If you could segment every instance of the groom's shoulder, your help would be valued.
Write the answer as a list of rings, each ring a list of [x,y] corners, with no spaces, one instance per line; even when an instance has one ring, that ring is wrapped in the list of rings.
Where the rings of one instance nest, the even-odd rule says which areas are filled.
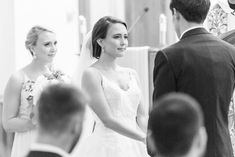
[[[160,51],[166,55],[169,56],[175,55],[177,52],[178,56],[180,52],[181,54],[182,50],[186,47],[184,46],[179,42],[177,42],[175,43],[170,45],[166,47],[161,49],[162,50],[158,50]]]

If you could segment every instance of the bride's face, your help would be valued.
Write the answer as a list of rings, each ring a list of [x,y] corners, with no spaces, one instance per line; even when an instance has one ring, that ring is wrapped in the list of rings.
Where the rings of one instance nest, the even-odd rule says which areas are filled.
[[[102,40],[101,45],[104,49],[104,53],[108,54],[116,58],[116,57],[120,57],[124,55],[124,51],[125,52],[128,45],[128,35],[126,27],[123,24],[117,23],[113,24],[111,24],[107,32],[106,38]]]

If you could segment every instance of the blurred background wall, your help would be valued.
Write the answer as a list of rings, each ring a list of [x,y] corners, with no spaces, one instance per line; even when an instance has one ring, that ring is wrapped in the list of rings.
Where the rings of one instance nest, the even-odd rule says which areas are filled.
[[[10,75],[16,70],[21,68],[28,63],[31,59],[30,53],[25,49],[24,44],[27,33],[32,26],[37,25],[41,25],[52,29],[57,34],[58,42],[58,54],[55,60],[55,65],[70,75],[73,75],[76,70],[76,66],[79,61],[80,48],[84,37],[88,31],[90,31],[96,21],[101,17],[107,15],[115,16],[126,21],[130,29],[129,36],[129,46],[136,47],[148,46],[157,49],[176,41],[174,30],[171,21],[171,16],[168,8],[169,0],[162,1],[160,0],[99,0],[46,0],[23,0],[19,1],[15,0],[1,0],[1,34],[0,39],[1,43],[0,51],[1,55],[0,62],[1,73],[0,88],[0,95],[2,95],[5,84]],[[143,64],[149,65],[149,57],[147,60],[143,60]],[[162,15],[162,20],[160,19],[160,15]],[[148,74],[151,75],[151,69]]]
[[[15,47],[14,21],[14,0],[1,0],[0,3],[0,21],[1,19],[0,28],[0,100],[3,93],[3,90],[6,82],[11,72],[14,71],[16,63],[15,54]]]

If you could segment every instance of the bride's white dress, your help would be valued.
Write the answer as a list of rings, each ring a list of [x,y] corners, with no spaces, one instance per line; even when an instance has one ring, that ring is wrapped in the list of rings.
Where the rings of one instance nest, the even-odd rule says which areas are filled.
[[[105,127],[101,120],[94,114],[95,124],[94,132],[88,137],[80,144],[77,151],[74,156],[81,157],[143,157],[148,156],[145,144],[136,140],[132,139],[122,135],[115,131],[109,128]],[[127,90],[123,90],[119,85],[102,75],[102,85],[104,92],[106,98],[112,113],[116,117],[125,124],[134,128],[137,128],[136,118],[138,105],[140,102],[141,92],[136,79],[134,75],[130,71],[129,73],[130,76],[129,87]]]

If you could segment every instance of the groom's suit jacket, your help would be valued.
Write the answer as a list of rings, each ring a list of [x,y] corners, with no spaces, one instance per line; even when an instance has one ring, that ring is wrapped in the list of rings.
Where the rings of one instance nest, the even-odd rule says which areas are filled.
[[[155,101],[161,96],[170,92],[181,92],[186,93],[194,97],[200,104],[204,114],[206,128],[208,136],[208,140],[207,149],[205,157],[233,157],[230,137],[228,127],[228,110],[235,83],[235,48],[231,45],[219,39],[208,32],[203,28],[197,28],[187,31],[178,42],[158,52],[155,59],[154,71],[153,75],[154,79],[154,84],[153,101]]]

